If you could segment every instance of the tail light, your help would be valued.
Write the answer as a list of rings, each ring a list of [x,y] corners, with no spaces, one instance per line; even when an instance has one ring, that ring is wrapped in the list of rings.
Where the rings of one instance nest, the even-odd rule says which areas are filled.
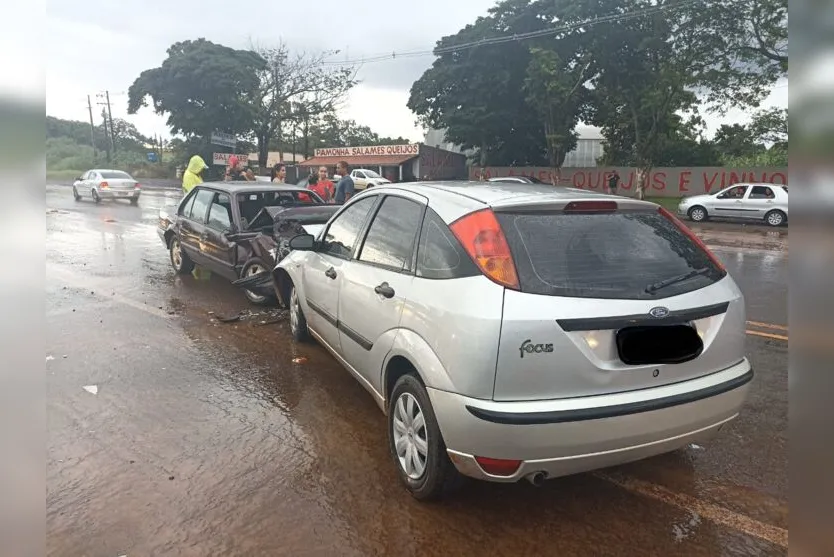
[[[454,222],[450,227],[454,234],[484,274],[494,282],[513,289],[519,289],[519,283],[517,273],[508,243],[499,223],[491,209],[484,209],[467,215]]]
[[[135,189],[141,189],[141,187],[139,183],[135,183],[134,188]]]
[[[694,232],[690,229],[673,214],[663,207],[661,205],[658,209],[659,213],[672,222],[691,240],[701,249],[702,249],[714,265],[723,272],[725,272],[726,268],[718,258]]]
[[[109,188],[109,184],[105,181],[101,182],[99,187],[103,189],[105,189]]]
[[[519,468],[521,464],[521,460],[515,460],[499,459],[476,456],[475,460],[484,471],[490,475],[508,477],[513,475]]]

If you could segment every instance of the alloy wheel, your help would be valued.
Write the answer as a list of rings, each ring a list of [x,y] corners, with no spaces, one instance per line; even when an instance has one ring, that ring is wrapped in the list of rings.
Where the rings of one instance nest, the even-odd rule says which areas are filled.
[[[417,480],[421,478],[426,470],[428,455],[428,435],[424,415],[418,401],[412,394],[406,392],[401,394],[396,403],[392,420],[394,444],[400,467],[410,479]]]

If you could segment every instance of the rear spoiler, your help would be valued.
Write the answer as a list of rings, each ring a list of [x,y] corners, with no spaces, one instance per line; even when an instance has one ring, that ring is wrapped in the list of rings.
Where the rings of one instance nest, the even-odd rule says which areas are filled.
[[[658,205],[650,202],[627,198],[611,197],[600,195],[590,195],[585,198],[564,198],[544,196],[539,195],[506,200],[505,202],[500,202],[491,206],[492,210],[496,212],[550,212],[554,211],[577,212],[608,212],[620,210],[657,211]]]

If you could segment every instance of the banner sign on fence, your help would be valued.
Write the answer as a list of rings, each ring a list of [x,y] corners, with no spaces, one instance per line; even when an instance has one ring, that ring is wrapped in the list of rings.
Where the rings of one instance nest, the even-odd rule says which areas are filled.
[[[776,167],[772,168],[681,167],[663,167],[650,170],[645,185],[646,196],[669,197],[678,197],[714,193],[735,183],[772,183],[782,185],[788,185],[788,169]],[[612,171],[616,169],[620,177],[618,191],[623,195],[628,195],[635,191],[637,182],[637,169],[627,167],[603,168],[561,168],[559,184],[577,188],[604,191]],[[484,179],[509,176],[525,176],[534,178],[552,184],[553,170],[542,167],[470,167],[470,179],[479,180],[482,170]]]

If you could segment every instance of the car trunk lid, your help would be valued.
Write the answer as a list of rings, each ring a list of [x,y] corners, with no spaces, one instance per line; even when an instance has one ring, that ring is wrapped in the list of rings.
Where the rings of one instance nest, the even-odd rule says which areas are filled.
[[[518,289],[506,288],[493,399],[504,401],[567,398],[623,392],[689,380],[730,367],[744,358],[744,299],[719,262],[679,221],[654,205],[636,201],[590,197],[584,200],[527,201],[495,208],[495,213],[508,242],[518,277]]]

